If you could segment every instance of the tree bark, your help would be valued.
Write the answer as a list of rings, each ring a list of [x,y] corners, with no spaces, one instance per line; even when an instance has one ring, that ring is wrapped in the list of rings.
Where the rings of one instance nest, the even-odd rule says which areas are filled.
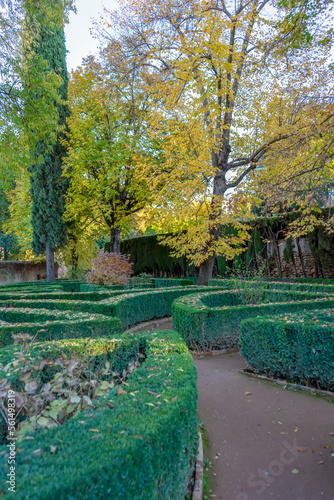
[[[208,257],[200,266],[199,270],[199,274],[198,285],[205,286],[209,285],[208,284],[208,280],[212,278],[212,273],[215,260],[215,255]]]
[[[48,241],[46,243],[46,266],[47,278],[47,282],[55,282],[55,275],[54,254],[54,250],[50,248]]]
[[[110,238],[110,247],[109,252],[112,253],[120,254],[120,228],[118,227],[111,227]]]
[[[306,279],[307,275],[306,271],[303,257],[299,241],[299,238],[296,238],[296,242],[298,251],[298,253],[301,264],[303,275]]]

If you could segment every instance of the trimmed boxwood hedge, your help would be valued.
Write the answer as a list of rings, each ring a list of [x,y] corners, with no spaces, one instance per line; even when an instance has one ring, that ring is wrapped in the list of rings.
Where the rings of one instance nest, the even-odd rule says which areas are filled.
[[[261,317],[243,320],[241,324],[241,333],[239,341],[241,348],[241,352],[249,364],[256,372],[276,377],[283,377],[291,381],[308,385],[312,384],[330,390],[334,391],[334,310],[313,310],[315,311],[296,314],[277,315],[273,318],[269,317]]]
[[[114,315],[121,320],[124,329],[128,328],[138,323],[172,315],[172,304],[174,300],[180,297],[194,293],[194,290],[201,291],[206,291],[211,289],[207,287],[201,287],[187,286],[185,287],[179,287],[148,291],[140,291],[109,299],[102,301],[101,304],[105,304],[112,305]],[[216,288],[211,291],[216,291]]]
[[[334,303],[334,297],[300,292],[289,292],[270,290],[264,291],[264,296],[268,303],[240,305],[240,298],[236,292],[226,291],[199,293],[177,299],[172,305],[173,326],[181,335],[191,349],[206,351],[211,349],[237,347],[240,333],[240,325],[242,320],[251,317],[262,315],[275,315],[281,313],[311,309],[332,307]]]
[[[37,340],[49,340],[67,338],[90,337],[103,337],[122,333],[121,321],[117,318],[104,316],[103,315],[77,312],[51,311],[44,309],[35,310],[26,308],[18,309],[0,308],[0,320],[8,323],[1,324],[0,331],[0,347],[12,344],[13,342],[12,334],[27,333],[33,336],[37,336]]]
[[[318,293],[329,293],[334,295],[334,284],[320,284],[322,283],[319,279],[319,283],[291,283],[287,282],[267,281],[254,282],[255,286],[260,284],[264,289],[273,289],[289,291],[296,291]],[[229,289],[233,289],[235,286],[235,280],[226,278],[227,279],[215,279],[209,280],[209,286],[213,286],[221,288]],[[252,283],[252,280],[246,280],[250,283]]]
[[[133,335],[132,338],[140,338],[146,342],[146,358],[143,364],[127,379],[126,395],[119,395],[114,388],[96,410],[90,410],[73,418],[60,427],[37,431],[33,440],[20,441],[16,466],[18,471],[15,498],[22,500],[65,500],[110,498],[114,500],[183,499],[187,491],[188,480],[192,471],[198,447],[196,369],[184,343],[176,332],[160,331]],[[7,448],[2,447],[0,454],[0,466],[3,472],[0,482],[0,488],[7,491],[6,478],[8,467],[6,457],[1,451]],[[50,453],[50,445],[58,447],[55,454]],[[33,453],[37,449],[41,449],[41,456]],[[90,429],[99,430],[93,433]]]

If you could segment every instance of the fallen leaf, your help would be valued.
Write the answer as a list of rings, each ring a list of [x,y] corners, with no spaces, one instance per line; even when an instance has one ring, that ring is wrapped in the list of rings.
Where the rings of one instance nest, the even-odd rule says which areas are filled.
[[[324,462],[323,461],[319,461],[318,464],[323,464]]]
[[[128,393],[122,389],[120,385],[117,390],[117,394],[120,395],[124,395]]]
[[[42,456],[42,449],[40,448],[36,450],[33,452],[33,454],[38,456]]]
[[[57,449],[57,447],[52,445],[50,447],[50,452],[51,454],[55,454]]]
[[[298,474],[299,472],[299,470],[295,468],[294,470],[293,468],[292,472],[291,470],[292,474]]]
[[[252,392],[247,391],[246,393],[245,391],[245,395],[252,395]]]
[[[89,429],[90,432],[95,432],[99,433],[100,431],[97,429]]]
[[[307,448],[301,447],[297,449],[299,450],[298,451],[302,452],[306,452],[307,450]]]
[[[330,446],[328,445],[324,445],[325,450],[326,449],[330,448]]]
[[[178,400],[178,396],[174,396],[176,397],[172,398],[172,401],[177,401]]]

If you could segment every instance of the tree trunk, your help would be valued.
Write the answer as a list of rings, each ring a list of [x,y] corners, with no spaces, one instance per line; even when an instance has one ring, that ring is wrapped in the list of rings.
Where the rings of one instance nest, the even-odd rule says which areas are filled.
[[[47,282],[55,282],[55,275],[54,254],[54,250],[50,248],[48,241],[46,243],[46,266],[47,278]]]
[[[296,242],[298,251],[299,258],[300,260],[303,273],[303,275],[306,279],[307,275],[306,271],[303,257],[299,241],[299,238],[296,238]]]
[[[212,278],[212,273],[215,260],[215,255],[208,257],[200,266],[199,270],[199,274],[198,285],[205,286],[209,285],[208,284],[208,280]]]
[[[111,227],[110,240],[110,247],[109,252],[112,253],[120,254],[120,228],[118,227]]]

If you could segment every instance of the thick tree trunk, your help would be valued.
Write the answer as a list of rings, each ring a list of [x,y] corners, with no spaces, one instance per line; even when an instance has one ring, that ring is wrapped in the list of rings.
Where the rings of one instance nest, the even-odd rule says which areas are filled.
[[[110,248],[109,252],[112,253],[120,254],[120,228],[118,227],[111,227],[110,240]]]
[[[47,282],[55,282],[55,273],[54,254],[54,250],[51,249],[47,240],[46,245],[46,264],[47,278]]]
[[[212,278],[212,273],[215,260],[215,255],[208,257],[200,266],[199,270],[199,274],[198,285],[207,286],[208,284],[208,280]]]

